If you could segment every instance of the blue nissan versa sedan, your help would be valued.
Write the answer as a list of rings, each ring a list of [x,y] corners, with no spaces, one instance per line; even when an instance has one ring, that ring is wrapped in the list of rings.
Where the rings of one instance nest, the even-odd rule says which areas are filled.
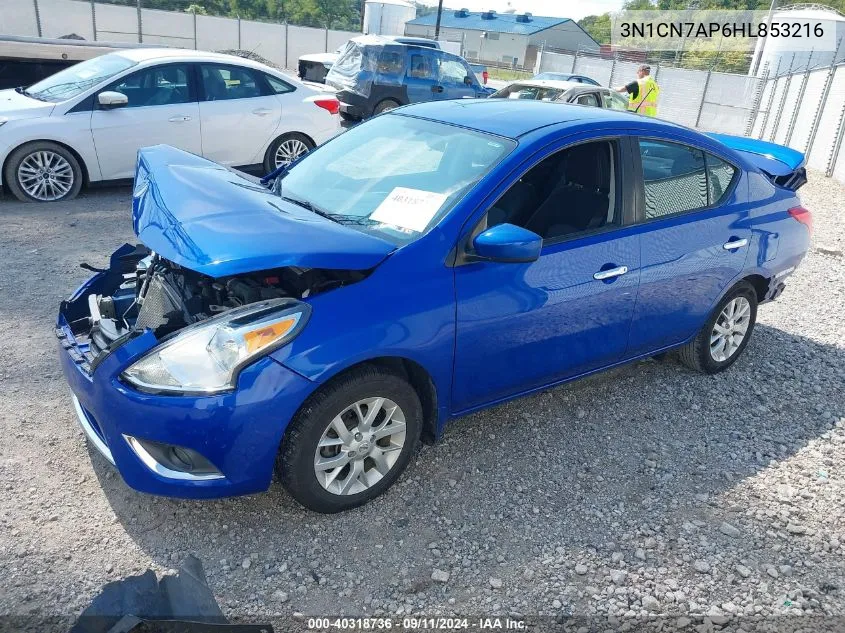
[[[435,440],[454,417],[625,362],[675,348],[686,365],[709,374],[724,370],[739,358],[752,333],[759,304],[776,298],[808,249],[812,220],[794,192],[806,181],[801,153],[759,141],[710,136],[649,118],[607,110],[523,100],[468,100],[412,105],[377,117],[317,148],[276,179],[272,191],[207,160],[162,145],[141,150],[134,187],[133,224],[142,245],[124,245],[112,254],[109,267],[93,276],[60,306],[56,333],[76,412],[89,440],[137,491],[198,499],[252,493],[268,489],[274,471],[300,504],[321,512],[335,512],[365,503],[387,489],[405,468],[420,439]]]

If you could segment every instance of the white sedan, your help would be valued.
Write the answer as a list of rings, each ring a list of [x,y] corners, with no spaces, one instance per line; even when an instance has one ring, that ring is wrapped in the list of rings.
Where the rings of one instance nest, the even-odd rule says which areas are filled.
[[[266,172],[291,161],[340,132],[339,103],[334,96],[323,94],[266,65],[229,55],[173,49],[131,49],[80,62],[25,89],[0,90],[0,183],[22,201],[52,201],[73,198],[85,183],[132,178],[138,148],[165,143],[230,166],[260,168]]]

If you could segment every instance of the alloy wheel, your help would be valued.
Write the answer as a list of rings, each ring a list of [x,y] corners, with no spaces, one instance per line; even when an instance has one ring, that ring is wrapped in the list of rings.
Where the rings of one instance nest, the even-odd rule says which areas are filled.
[[[39,150],[24,157],[17,169],[17,177],[19,185],[30,196],[39,201],[52,201],[62,198],[70,192],[74,184],[74,176],[73,169],[68,161],[61,155],[55,152],[47,150]]]
[[[316,450],[314,462],[315,475],[322,487],[331,493],[339,495],[353,495],[367,490],[388,474],[398,460],[406,440],[406,420],[402,410],[394,401],[381,397],[361,399],[345,409],[331,421],[323,433]]]
[[[738,296],[726,304],[716,320],[710,338],[710,354],[714,361],[724,362],[733,356],[741,345],[746,336],[750,322],[751,308],[749,300],[742,296]]]
[[[295,160],[309,151],[308,146],[300,139],[292,138],[294,139],[288,139],[282,142],[277,149],[275,155],[275,167],[279,167],[284,165],[288,165]]]

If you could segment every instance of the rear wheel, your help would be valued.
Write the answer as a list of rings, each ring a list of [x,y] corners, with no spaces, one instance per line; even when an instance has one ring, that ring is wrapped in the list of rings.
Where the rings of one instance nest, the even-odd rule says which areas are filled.
[[[284,165],[288,165],[310,151],[316,146],[306,135],[295,132],[284,134],[277,138],[268,149],[264,164],[265,173],[268,173]]]
[[[375,107],[373,112],[374,116],[393,109],[399,107],[401,104],[396,101],[392,99],[384,99],[378,103]]]
[[[685,365],[700,372],[712,374],[725,370],[737,360],[747,345],[756,322],[757,306],[757,298],[756,291],[750,283],[743,281],[736,285],[719,303],[695,339],[679,349],[679,357]]]
[[[365,366],[354,370],[331,382],[309,399],[290,424],[281,445],[276,467],[281,482],[296,500],[307,508],[324,513],[334,513],[361,505],[381,494],[392,485],[407,466],[418,445],[422,426],[422,408],[417,394],[403,377],[374,367]]]
[[[21,201],[49,202],[70,199],[76,197],[81,189],[83,177],[80,165],[74,155],[63,146],[47,141],[27,143],[12,152],[8,159],[4,173],[4,181],[12,193]]]

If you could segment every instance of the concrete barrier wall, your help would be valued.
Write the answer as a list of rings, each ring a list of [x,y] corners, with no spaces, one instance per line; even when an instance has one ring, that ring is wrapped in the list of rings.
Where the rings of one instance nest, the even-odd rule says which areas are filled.
[[[0,0],[0,35],[39,36],[39,25],[43,37],[56,38],[76,34],[90,41],[138,43],[217,51],[238,48],[256,53],[280,67],[296,69],[298,57],[305,54],[333,51],[350,38],[361,34],[356,32],[301,27],[276,23],[252,21],[141,8],[140,17],[136,7],[96,3],[83,0]]]

